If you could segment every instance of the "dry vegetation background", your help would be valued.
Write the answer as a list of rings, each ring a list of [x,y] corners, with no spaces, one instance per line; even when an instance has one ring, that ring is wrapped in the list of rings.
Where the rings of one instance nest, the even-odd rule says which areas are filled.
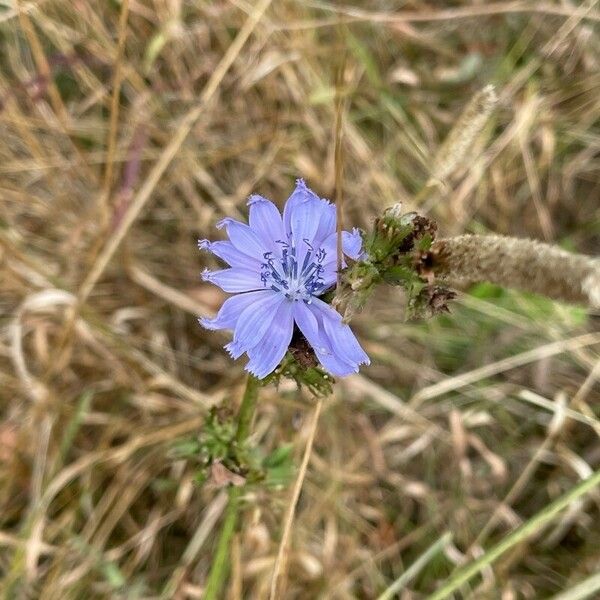
[[[194,465],[172,458],[172,445],[199,430],[210,404],[239,402],[244,380],[240,363],[233,364],[222,349],[226,336],[198,328],[196,316],[215,312],[223,296],[198,280],[201,267],[216,264],[196,251],[196,238],[215,237],[214,222],[224,216],[244,217],[246,196],[255,191],[282,203],[300,175],[324,197],[334,194],[335,75],[345,55],[344,195],[346,223],[365,226],[385,207],[399,201],[436,219],[443,235],[487,231],[543,239],[588,254],[598,254],[600,165],[600,9],[595,2],[438,2],[381,0],[351,4],[315,1],[51,0],[3,2],[0,6],[0,570],[4,598],[199,598],[211,560],[225,492],[194,484]],[[597,315],[483,284],[455,302],[452,314],[423,323],[403,323],[401,292],[383,288],[354,325],[373,365],[339,384],[323,411],[293,530],[287,598],[375,598],[446,531],[454,540],[396,596],[405,600],[426,597],[464,561],[489,547],[600,466],[599,372],[600,338]],[[600,570],[600,496],[596,492],[575,504],[464,587],[460,598],[549,598]],[[257,489],[250,493],[231,555],[233,575],[226,599],[266,598],[288,494]],[[496,84],[501,102],[482,135],[440,193],[413,200],[429,176],[432,157],[470,97],[487,83]],[[298,461],[306,440],[310,399],[285,386],[263,391],[254,439],[265,450],[292,441]]]

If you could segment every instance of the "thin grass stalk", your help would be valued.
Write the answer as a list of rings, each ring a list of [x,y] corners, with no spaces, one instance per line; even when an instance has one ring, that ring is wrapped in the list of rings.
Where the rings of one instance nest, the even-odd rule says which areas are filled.
[[[547,506],[476,560],[459,569],[449,580],[445,585],[429,596],[426,600],[441,600],[447,598],[481,570],[490,565],[506,552],[539,530],[570,504],[592,490],[600,484],[600,469],[592,475]]]
[[[215,600],[221,597],[220,592],[228,575],[229,567],[229,558],[231,542],[236,528],[241,495],[243,490],[243,486],[232,486],[229,491],[229,498],[222,527],[219,538],[216,551],[204,592],[203,600]],[[238,415],[238,423],[235,440],[238,447],[244,444],[249,436],[256,408],[260,384],[258,379],[249,374],[244,394]]]
[[[587,598],[592,598],[594,594],[600,590],[600,573],[595,573],[590,576],[573,587],[551,598],[551,600],[583,600]]]
[[[269,600],[277,600],[280,598],[284,598],[287,575],[287,564],[288,558],[290,537],[295,515],[296,508],[306,474],[315,437],[319,418],[323,404],[323,398],[319,398],[316,405],[309,428],[309,434],[302,461],[297,478],[292,491],[292,496],[286,512],[282,535],[272,575]]]
[[[114,163],[117,141],[117,129],[119,117],[119,100],[121,88],[122,72],[122,62],[128,30],[127,25],[129,10],[129,0],[123,0],[119,20],[117,50],[114,65],[114,70],[110,108],[109,127],[107,143],[106,162],[100,202],[102,224],[104,228],[108,227],[110,220],[110,195],[113,177]]]
[[[444,549],[452,540],[452,532],[446,532],[442,537],[433,544],[418,558],[376,599],[379,600],[391,600],[404,589],[407,584],[422,571],[425,566],[432,560],[434,556]]]

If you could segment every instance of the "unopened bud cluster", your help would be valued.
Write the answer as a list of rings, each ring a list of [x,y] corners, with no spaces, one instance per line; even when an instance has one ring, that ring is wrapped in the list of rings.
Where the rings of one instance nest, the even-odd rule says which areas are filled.
[[[408,298],[408,316],[427,316],[447,310],[447,301],[454,297],[453,292],[439,286],[433,286],[433,280],[426,268],[427,258],[432,243],[436,237],[437,227],[435,222],[414,212],[402,214],[401,205],[397,204],[384,211],[383,215],[376,219],[371,231],[363,235],[365,257],[344,272],[341,287],[338,291],[335,301],[338,307],[343,308],[345,321],[351,319],[352,315],[363,307],[376,284],[383,282],[404,287]]]

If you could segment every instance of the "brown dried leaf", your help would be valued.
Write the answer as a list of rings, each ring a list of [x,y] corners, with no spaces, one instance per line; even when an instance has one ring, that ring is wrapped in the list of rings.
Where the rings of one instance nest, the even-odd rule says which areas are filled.
[[[246,483],[246,479],[228,469],[220,462],[216,462],[211,465],[211,481],[216,487],[221,488],[231,484],[237,487],[242,486]]]

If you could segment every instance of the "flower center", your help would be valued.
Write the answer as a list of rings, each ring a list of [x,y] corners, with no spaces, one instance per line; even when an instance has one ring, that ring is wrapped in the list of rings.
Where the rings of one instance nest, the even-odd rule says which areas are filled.
[[[266,262],[261,264],[261,277],[264,287],[268,286],[274,291],[282,293],[290,300],[297,301],[301,299],[310,304],[311,296],[316,296],[322,293],[325,287],[322,275],[324,270],[323,263],[327,252],[322,248],[315,250],[306,238],[303,242],[307,245],[308,249],[302,260],[302,265],[299,265],[297,249],[293,244],[280,240],[276,242],[282,245],[281,258],[276,258],[272,252],[267,252],[263,255]]]

